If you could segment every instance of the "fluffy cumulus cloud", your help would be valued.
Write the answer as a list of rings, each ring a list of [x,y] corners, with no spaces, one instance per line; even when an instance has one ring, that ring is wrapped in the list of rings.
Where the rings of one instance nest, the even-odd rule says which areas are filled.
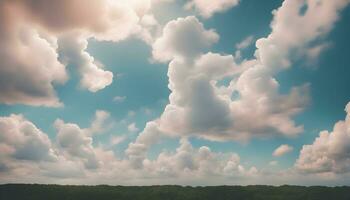
[[[0,146],[1,150],[0,152],[1,162],[10,159],[24,160],[37,161],[52,161],[56,159],[52,146],[51,142],[46,134],[39,129],[32,123],[26,119],[21,115],[13,114],[7,117],[0,117]]]
[[[278,157],[282,156],[292,151],[293,149],[293,147],[285,144],[282,145],[275,149],[274,153],[273,151],[273,156]]]
[[[240,0],[218,0],[214,1],[208,0],[191,0],[185,4],[185,8],[188,9],[194,9],[202,16],[206,18],[208,18],[212,16],[213,14],[226,11],[227,10],[238,5]]]
[[[56,84],[64,84],[68,77],[66,69],[67,65],[77,68],[81,78],[80,84],[83,88],[93,92],[103,89],[112,83],[113,79],[112,72],[105,70],[102,65],[86,52],[89,38],[114,42],[122,40],[132,35],[138,36],[150,43],[158,23],[149,12],[151,8],[151,1],[136,1],[83,0],[43,1],[26,1],[22,0],[10,1],[5,0],[0,3],[1,20],[0,37],[1,46],[0,53],[1,62],[0,67],[0,102],[7,104],[24,104],[38,106],[61,106],[62,104],[56,95],[54,88]]]
[[[153,48],[153,54],[154,58],[162,61],[171,59],[168,70],[169,82],[169,87],[172,92],[169,98],[170,104],[166,106],[165,110],[157,124],[162,131],[166,129],[168,133],[189,134],[194,131],[202,132],[210,129],[216,131],[225,126],[230,126],[230,116],[229,107],[227,104],[228,99],[223,96],[217,95],[219,89],[215,85],[217,80],[233,75],[239,72],[241,68],[237,66],[232,56],[209,53],[203,54],[203,52],[207,52],[210,45],[218,40],[217,34],[212,30],[206,30],[203,25],[194,17],[189,17],[178,19],[170,22],[166,25],[163,31],[163,35],[157,39]],[[145,132],[148,132],[146,126]],[[195,44],[189,46],[188,44]]]
[[[309,50],[323,44],[319,42],[314,42],[318,38],[323,36],[329,32],[335,23],[339,16],[339,12],[350,2],[346,0],[324,1],[314,0],[307,1],[303,0],[295,0],[297,1],[287,0],[289,1],[284,1],[281,7],[273,12],[274,18],[271,24],[272,32],[267,38],[263,38],[257,41],[256,45],[258,49],[258,56],[263,64],[274,69],[281,69],[289,67],[291,63],[290,57],[300,57],[307,56]],[[320,17],[319,13],[323,15]]]
[[[191,16],[184,18],[180,18],[176,20],[171,21],[167,23],[163,30],[162,36],[155,41],[153,45],[153,58],[159,61],[167,61],[171,60],[175,58],[180,59],[190,59],[199,55],[217,41],[219,37],[217,33],[214,32],[214,30],[206,30],[201,22],[200,23],[196,17]]]
[[[113,77],[113,72],[103,70],[102,64],[97,63],[92,56],[91,56],[85,51],[87,47],[88,43],[86,38],[80,37],[73,33],[74,34],[68,34],[61,36],[58,42],[59,46],[58,50],[60,53],[62,62],[77,67],[80,75],[81,75],[80,84],[82,88],[85,88],[92,92],[96,92],[104,88],[112,83]]]
[[[333,131],[321,131],[319,135],[312,144],[303,146],[300,152],[300,155],[295,165],[297,169],[303,172],[310,173],[338,173],[338,174],[350,172],[350,103],[348,103],[345,110],[347,113],[345,120],[337,122],[334,126]]]
[[[68,156],[74,158],[81,159],[85,166],[90,169],[94,169],[98,167],[98,161],[92,145],[92,138],[87,135],[78,125],[69,123],[65,123],[59,119],[55,121],[54,125],[58,132],[57,135],[57,142],[60,149]]]

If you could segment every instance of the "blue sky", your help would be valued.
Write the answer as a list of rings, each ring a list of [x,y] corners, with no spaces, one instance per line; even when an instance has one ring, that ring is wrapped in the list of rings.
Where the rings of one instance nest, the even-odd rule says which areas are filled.
[[[41,40],[48,41],[45,47],[33,43],[32,52],[26,53],[27,59],[36,58],[22,66],[21,56],[13,58],[2,52],[18,53],[22,47],[9,48],[17,38],[2,37],[0,41],[7,41],[0,54],[5,61],[0,64],[0,78],[10,77],[12,81],[0,81],[5,86],[0,88],[0,135],[0,148],[11,149],[0,155],[0,176],[4,182],[14,182],[138,184],[190,184],[199,185],[226,184],[259,184],[269,177],[272,184],[326,184],[330,185],[349,184],[345,179],[350,172],[349,141],[340,143],[337,138],[350,139],[350,122],[344,109],[350,100],[349,79],[350,70],[348,65],[350,8],[347,0],[338,0],[333,3],[322,1],[324,5],[314,6],[317,0],[305,1],[275,0],[267,1],[245,0],[218,1],[217,5],[210,5],[209,1],[191,1],[149,2],[121,3],[122,7],[113,7],[102,12],[120,12],[126,10],[122,25],[116,24],[122,22],[112,19],[103,19],[113,24],[98,31],[94,29],[84,12],[72,14],[77,24],[59,24],[44,12],[34,13],[38,7],[19,8],[16,3],[3,8],[7,20],[13,19],[15,25],[4,28],[3,32],[17,31],[14,35],[26,29],[37,31]],[[196,73],[204,74],[205,80],[224,81],[228,91],[230,82],[241,100],[228,103],[229,115],[220,110],[221,101],[208,100],[211,110],[200,101],[207,102],[206,89],[201,93],[199,88],[189,85],[197,78]],[[241,78],[260,65],[267,72],[253,76],[272,78],[279,86],[275,93],[264,81],[254,93],[257,86],[249,85],[255,81]],[[35,160],[17,155],[23,147],[30,155],[52,149],[55,159],[39,158]],[[191,72],[202,57],[215,60],[211,64],[214,71],[206,72]],[[305,14],[307,19],[300,21],[292,10],[294,6],[301,6],[305,4],[308,8]],[[54,74],[58,68],[63,69],[67,80],[59,85],[46,70]],[[23,89],[21,83],[36,91],[36,79],[41,80],[38,85],[45,85],[46,91],[38,95]],[[219,74],[221,61],[227,58],[232,63],[225,67],[226,72],[218,78],[210,78],[216,70]],[[254,44],[261,38],[266,38],[266,44],[274,46],[280,54],[274,55],[263,45]],[[135,176],[135,182],[117,176],[118,170],[130,169],[128,176]],[[308,83],[308,92],[293,95],[290,88],[299,87]],[[64,176],[77,169],[84,171],[82,177],[74,178]],[[12,9],[34,16],[26,20],[21,14],[6,16]],[[38,55],[42,52],[34,48],[53,48],[54,55]],[[329,137],[318,143],[319,133],[324,130],[329,130]],[[226,99],[215,86],[213,90],[213,99]],[[64,172],[50,168],[53,161],[67,168]],[[84,85],[83,76],[96,77],[95,81]],[[251,36],[246,46],[240,49],[236,45]],[[253,92],[245,100],[243,88],[250,88]],[[345,128],[332,129],[338,121],[343,121]],[[201,158],[204,148],[209,148],[208,159]],[[17,68],[19,75],[9,71],[12,62]],[[57,48],[49,45],[49,36],[55,39]],[[103,111],[107,117],[98,120],[97,111]],[[26,133],[28,122],[37,128]],[[243,107],[250,104],[255,113],[250,113]],[[288,15],[290,26],[284,24],[289,21],[276,15]],[[260,99],[265,99],[268,103],[259,108]],[[203,114],[209,116],[218,112],[219,117],[205,118]],[[315,13],[327,16],[329,20],[320,19]],[[279,147],[283,149],[279,155],[272,155]],[[187,65],[190,70],[181,72],[182,65]],[[108,4],[91,0],[91,5]],[[43,62],[39,60],[51,56],[53,60]],[[191,124],[193,120],[203,127],[198,128]],[[217,53],[218,57],[212,58],[207,52]],[[58,99],[63,105],[57,106],[52,103]],[[27,27],[14,26],[24,21]],[[219,174],[217,179],[210,178],[210,174]],[[165,109],[175,108],[174,115]],[[109,72],[113,74],[113,79],[106,78]],[[333,144],[340,146],[340,150],[334,150]],[[268,58],[281,64],[275,66]],[[253,62],[245,66],[244,59]],[[195,100],[194,94],[200,95],[199,101]],[[197,177],[192,180],[186,179],[190,175]],[[109,180],[101,178],[105,176],[114,177]],[[282,68],[284,60],[290,63]],[[245,120],[246,116],[251,120],[247,125]],[[153,124],[152,128],[146,127],[146,123]],[[319,164],[322,157],[328,160]],[[60,66],[55,69],[45,65]],[[228,117],[229,125],[223,125]],[[35,39],[35,34],[26,37]],[[261,108],[268,109],[259,114]],[[58,177],[49,174],[63,174]],[[30,77],[21,81],[20,77]],[[92,91],[96,85],[98,91]],[[44,146],[38,150],[35,146]],[[237,57],[238,50],[242,56]],[[168,86],[170,78],[172,86]],[[233,107],[238,102],[238,108]]]

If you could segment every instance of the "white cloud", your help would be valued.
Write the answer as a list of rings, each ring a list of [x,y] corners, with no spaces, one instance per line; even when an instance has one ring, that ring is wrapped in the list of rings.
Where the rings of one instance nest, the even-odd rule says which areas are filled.
[[[129,132],[136,132],[140,130],[137,128],[135,123],[130,123],[132,124],[129,124],[127,128]]]
[[[306,54],[306,58],[309,66],[313,66],[315,69],[317,66],[317,61],[320,54],[324,52],[324,51],[332,46],[331,43],[322,43],[320,44],[308,49]]]
[[[103,70],[103,66],[95,61],[94,62],[94,58],[87,53],[86,50],[88,44],[87,39],[75,33],[71,33],[60,37],[58,41],[59,48],[58,50],[63,62],[72,66],[77,67],[81,77],[80,83],[81,87],[87,89],[92,92],[96,92],[104,88],[112,83],[113,77],[113,72]]]
[[[256,43],[258,50],[257,54],[263,65],[265,65],[275,70],[279,70],[290,67],[291,64],[292,52],[295,58],[307,54],[309,49],[321,44],[318,42],[313,42],[318,38],[327,34],[334,25],[338,18],[340,11],[350,2],[347,0],[340,0],[328,1],[312,0],[308,1],[298,0],[288,0],[283,2],[282,6],[273,12],[274,18],[271,24],[272,31],[270,35],[266,38],[259,39]],[[306,10],[303,14],[299,11],[306,6]]]
[[[214,0],[216,1],[208,0],[191,0],[185,4],[185,8],[189,10],[194,8],[200,15],[206,18],[209,18],[216,13],[223,12],[229,9],[238,5],[240,0]]]
[[[131,143],[129,143],[128,147],[125,152],[131,164],[134,168],[141,168],[143,160],[145,160],[147,151],[150,146],[151,145],[158,142],[159,141],[162,134],[159,129],[159,124],[155,121],[149,121],[151,122],[147,122],[145,127],[143,131],[139,134],[135,142]]]
[[[124,135],[122,136],[111,136],[110,141],[111,141],[111,145],[117,145],[123,142],[126,138],[126,136]]]
[[[57,159],[50,140],[46,134],[39,129],[31,122],[24,118],[24,116],[13,114],[7,117],[0,117],[0,160],[3,161],[8,159],[25,160],[40,162],[41,161],[53,161]]]
[[[179,59],[183,59],[192,58],[198,56],[209,47],[218,40],[218,35],[212,30],[206,30],[201,22],[200,23],[196,17],[191,16],[184,18],[179,18],[176,20],[171,21],[167,23],[163,30],[162,36],[160,37],[154,42],[152,54],[154,59],[163,62],[171,60],[175,58]]]
[[[91,127],[87,129],[87,134],[91,135],[94,134],[100,134],[104,132],[106,130],[110,128],[110,125],[108,124],[107,123],[110,117],[110,113],[103,110],[97,110],[95,114],[95,118],[91,124]]]
[[[146,14],[148,15],[144,15],[140,20],[140,24],[142,27],[142,28],[137,35],[144,41],[151,46],[154,41],[155,37],[158,35],[161,30],[161,26],[156,19],[153,14]]]
[[[280,157],[292,151],[293,151],[294,148],[291,146],[284,144],[282,146],[281,144],[278,148],[277,147],[274,151],[272,155],[276,157]]]
[[[325,173],[329,172],[334,173],[345,173],[350,172],[350,103],[347,104],[345,111],[348,113],[344,121],[338,121],[334,126],[333,131],[329,132],[325,130],[320,132],[319,137],[317,137],[311,145],[304,145],[300,152],[300,155],[295,164],[296,168],[302,172],[311,173]]]
[[[57,131],[56,141],[58,145],[60,151],[62,151],[68,159],[76,159],[82,162],[86,168],[90,169],[94,169],[99,168],[100,162],[96,154],[96,151],[92,144],[93,140],[92,136],[95,134],[100,134],[108,128],[107,121],[110,117],[110,115],[108,112],[101,110],[97,110],[95,114],[95,118],[92,122],[89,128],[81,128],[76,124],[70,123],[66,123],[62,120],[58,119],[54,122],[54,126]]]
[[[236,60],[241,60],[242,58],[242,50],[246,49],[247,48],[253,44],[254,44],[254,36],[250,35],[252,36],[249,36],[245,38],[241,41],[239,42],[235,45],[236,49],[235,54],[234,56]]]
[[[81,160],[84,164],[86,168],[90,169],[94,169],[98,168],[99,164],[96,154],[92,145],[92,138],[85,134],[84,130],[79,127],[78,125],[70,123],[66,123],[59,119],[55,121],[54,125],[57,131],[58,131],[57,136],[57,142],[61,151],[63,151],[67,156],[71,158],[75,158]]]
[[[0,22],[3,26],[0,33],[1,34],[0,41],[1,45],[0,58],[0,102],[7,104],[26,104],[36,106],[46,106],[57,107],[63,105],[56,96],[54,89],[54,84],[63,84],[68,78],[65,67],[57,60],[58,56],[56,52],[57,47],[56,38],[47,38],[37,30],[20,23],[19,19],[15,19],[7,21],[7,17],[2,17]],[[0,5],[0,9],[1,15],[6,15],[13,10],[8,10]]]

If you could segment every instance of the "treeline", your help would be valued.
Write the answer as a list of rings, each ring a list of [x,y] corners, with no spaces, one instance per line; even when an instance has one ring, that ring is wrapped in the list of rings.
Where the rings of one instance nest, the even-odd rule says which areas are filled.
[[[4,185],[0,185],[0,200],[236,200],[324,200],[350,200],[350,187],[325,187],[315,186],[311,187],[293,186],[281,186],[277,187],[271,186],[216,186],[200,187],[178,186],[108,186],[104,185],[96,186],[81,186],[47,185],[42,185],[34,184],[30,185],[24,184],[8,184]]]

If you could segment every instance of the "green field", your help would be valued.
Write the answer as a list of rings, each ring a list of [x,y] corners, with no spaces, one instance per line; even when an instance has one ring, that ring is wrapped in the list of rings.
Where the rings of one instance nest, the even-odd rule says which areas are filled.
[[[50,185],[35,185],[17,184],[9,184],[5,185],[0,185],[0,200],[39,200],[43,199],[48,200],[117,200],[203,200],[226,200],[230,199],[245,200],[278,200],[287,200],[291,199],[304,200],[350,200],[350,187],[325,187],[315,186],[311,187],[293,186],[281,186],[277,187],[269,186],[219,186],[197,187],[169,186],[107,186],[103,185],[99,186],[72,186]]]

